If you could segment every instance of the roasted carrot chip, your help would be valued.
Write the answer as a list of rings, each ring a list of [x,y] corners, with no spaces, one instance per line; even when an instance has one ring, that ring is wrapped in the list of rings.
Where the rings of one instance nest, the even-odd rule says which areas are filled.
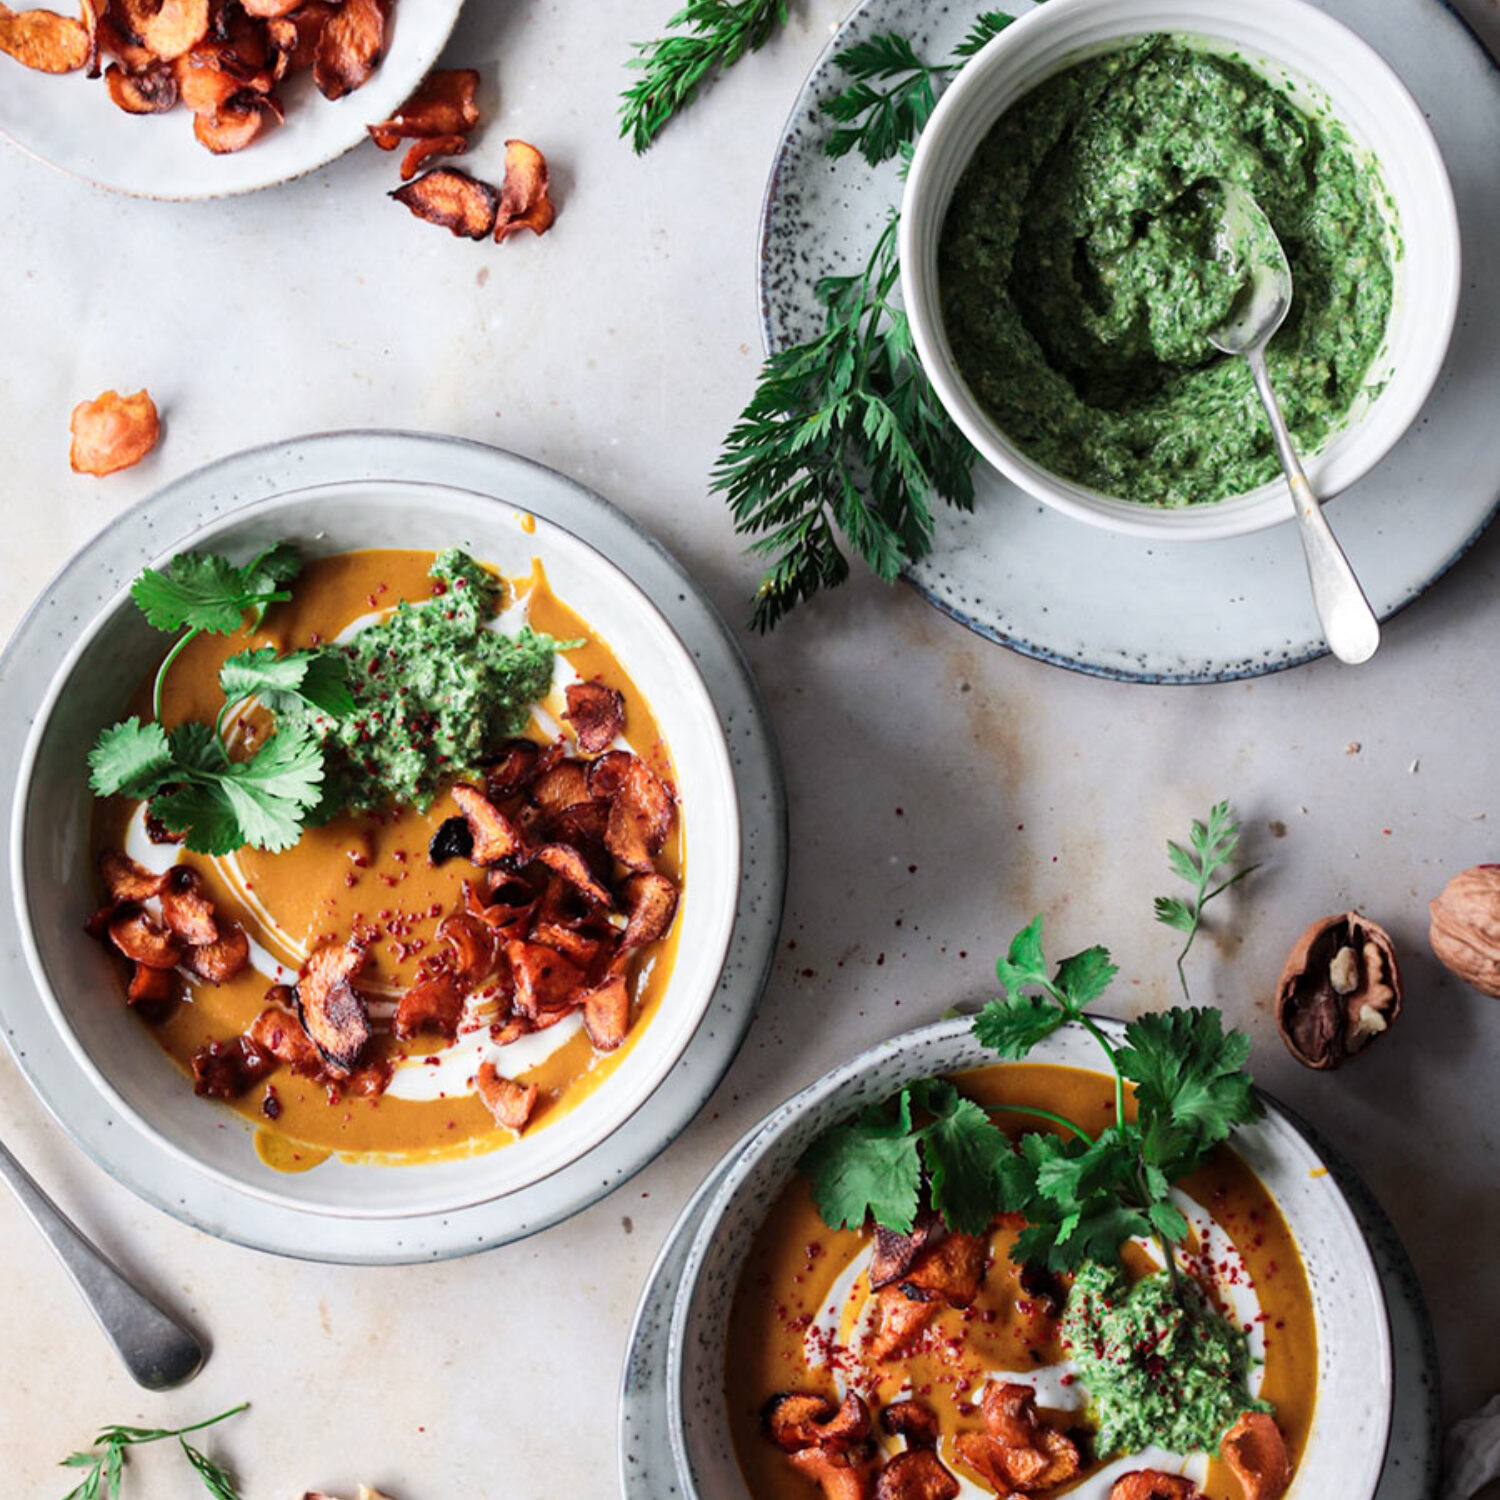
[[[619,784],[612,801],[605,843],[614,857],[631,870],[644,873],[652,870],[654,857],[662,849],[671,826],[673,810],[672,796],[657,776],[636,756],[618,773],[610,772],[610,780],[619,775]]]
[[[479,1068],[475,1081],[478,1097],[499,1124],[519,1133],[524,1129],[535,1107],[539,1093],[538,1085],[524,1085],[501,1076],[491,1062],[486,1061]]]
[[[101,476],[132,466],[146,456],[157,443],[161,431],[157,409],[145,389],[123,398],[115,390],[107,390],[93,400],[79,403],[72,411],[70,463],[75,472]]]
[[[359,88],[377,67],[384,53],[386,6],[385,0],[344,0],[343,4],[328,18],[321,28],[314,53],[313,68],[315,84],[326,99],[335,100]]]
[[[787,1462],[801,1474],[821,1486],[824,1500],[870,1500],[873,1460],[868,1457],[857,1457],[824,1447],[810,1447],[788,1455]]]
[[[432,978],[420,981],[407,990],[398,1005],[392,1027],[395,1036],[401,1040],[408,1040],[423,1032],[437,1033],[451,1043],[456,1037],[464,1006],[464,993],[451,973],[444,972]]]
[[[1186,1475],[1173,1475],[1150,1469],[1141,1469],[1122,1475],[1111,1487],[1109,1500],[1199,1500],[1200,1493],[1196,1484]]]
[[[505,859],[526,853],[526,842],[513,821],[489,800],[480,789],[466,783],[456,783],[452,789],[453,797],[469,826],[472,836],[472,848],[470,857],[475,864],[485,868]]]
[[[537,149],[524,141],[513,139],[506,142],[505,173],[501,187],[495,226],[495,240],[502,241],[526,228],[538,235],[545,234],[555,219],[555,210],[547,195],[549,175],[546,160]]]
[[[601,907],[612,909],[615,903],[611,892],[596,878],[583,854],[571,845],[552,843],[544,846],[536,852],[535,859],[559,875],[590,901]]]
[[[168,878],[166,873],[159,874],[146,869],[120,851],[108,851],[100,858],[101,874],[110,899],[117,902],[140,902],[160,894]]]
[[[416,176],[428,159],[435,156],[453,156],[465,154],[468,144],[468,137],[461,135],[448,135],[423,138],[413,142],[404,155],[400,170],[400,177],[403,182],[409,182]]]
[[[363,948],[328,943],[314,951],[302,968],[297,991],[301,1023],[328,1066],[338,1075],[352,1072],[369,1040],[371,1029],[366,1003],[349,981],[363,969],[366,956]]]
[[[228,154],[245,148],[260,134],[274,113],[279,119],[279,106],[273,106],[269,98],[258,96],[241,90],[216,112],[211,114],[194,113],[194,132],[200,143],[216,154]]]
[[[247,15],[262,19],[277,19],[287,17],[299,7],[303,0],[239,0],[241,8]]]
[[[168,1004],[176,998],[178,987],[177,978],[171,969],[151,968],[137,963],[127,989],[127,1003],[132,1006],[142,1005],[150,1008]]]
[[[608,749],[624,725],[624,698],[616,689],[597,681],[570,683],[566,689],[567,708],[562,717],[573,727],[580,750],[589,755],[596,755]]]
[[[941,1298],[953,1307],[968,1307],[977,1296],[988,1265],[988,1241],[986,1237],[954,1233],[921,1250],[901,1279],[902,1288],[914,1287]]]
[[[161,890],[162,911],[168,929],[186,945],[198,946],[216,943],[220,935],[212,902],[202,893],[200,877],[190,865],[176,865],[168,872]]]
[[[307,0],[286,18],[295,32],[295,39],[291,47],[289,64],[291,72],[299,72],[313,67],[322,32],[335,13],[336,7],[325,0]],[[274,30],[288,23],[274,21],[267,23],[273,42],[281,48],[286,40],[286,32]]]
[[[545,1012],[565,1011],[572,1007],[583,983],[583,970],[555,950],[536,944],[516,940],[507,943],[505,951],[515,983],[515,1011],[534,1023],[538,1022]]]
[[[587,993],[584,999],[584,1025],[590,1040],[596,1051],[607,1052],[616,1050],[624,1040],[630,1025],[630,994],[624,975],[618,974],[608,979],[602,986]]]
[[[96,42],[98,50],[116,58],[128,72],[142,72],[157,65],[160,61],[151,51],[140,44],[136,39],[121,32],[111,15],[107,14],[100,17],[96,30]]]
[[[112,100],[120,109],[133,114],[150,114],[166,112],[176,105],[179,94],[177,79],[171,68],[158,65],[137,73],[128,72],[117,63],[111,63],[105,70],[106,84]]]
[[[275,1060],[259,1050],[248,1037],[240,1036],[226,1042],[212,1041],[201,1046],[193,1055],[192,1066],[195,1093],[201,1096],[225,1099],[241,1096],[275,1069]]]
[[[912,1231],[903,1234],[877,1225],[875,1232],[874,1252],[868,1272],[869,1288],[877,1291],[887,1285],[900,1280],[907,1272],[923,1249],[938,1243],[947,1233],[946,1226],[938,1215],[929,1211],[924,1211],[918,1215]]]
[[[475,69],[433,70],[399,110],[389,119],[367,127],[376,144],[383,150],[393,150],[401,139],[466,136],[479,121],[479,111],[474,101],[480,77]]]
[[[169,61],[186,53],[208,34],[210,21],[210,0],[113,0],[121,14],[125,27],[139,43],[161,60]]]
[[[877,1478],[873,1500],[954,1500],[962,1493],[959,1481],[946,1469],[931,1448],[918,1448],[901,1453],[889,1460]]]
[[[867,1349],[868,1357],[878,1363],[908,1351],[939,1309],[936,1301],[920,1297],[908,1298],[898,1286],[886,1286],[877,1293],[877,1326]]]
[[[223,983],[239,974],[249,964],[249,944],[245,933],[239,926],[224,924],[220,929],[219,939],[212,943],[188,948],[184,954],[184,962],[191,971],[215,984]]]
[[[626,950],[641,947],[662,937],[669,930],[677,907],[678,895],[676,888],[668,878],[656,873],[632,875],[625,881],[623,889],[629,920],[620,946]]]
[[[286,1007],[296,1001],[295,992],[284,986],[275,986],[267,997],[269,1001],[274,995],[279,998],[260,1012],[246,1034],[259,1049],[306,1076],[317,1076],[323,1072],[322,1057],[294,1013]]]
[[[1036,1392],[1031,1386],[1007,1382],[990,1382],[981,1397],[986,1432],[962,1434],[958,1446],[963,1459],[1001,1493],[1031,1494],[1051,1490],[1076,1476],[1082,1464],[1078,1446],[1064,1433],[1040,1423],[1036,1409]]]
[[[543,747],[529,739],[513,739],[506,742],[486,768],[486,788],[490,799],[497,801],[524,790],[557,760],[556,746]]]
[[[122,913],[109,923],[108,934],[115,947],[133,962],[151,968],[170,970],[181,961],[183,954],[181,945],[175,936],[159,927],[143,912],[135,910]]]
[[[85,6],[85,21],[75,20],[48,10],[36,9],[17,12],[0,3],[0,50],[32,70],[56,74],[71,72],[88,66],[94,55],[94,26],[89,22],[90,10]]]
[[[766,1434],[771,1441],[788,1453],[815,1446],[831,1449],[846,1448],[870,1435],[870,1418],[868,1408],[862,1398],[851,1391],[837,1408],[826,1398],[816,1393],[794,1392],[773,1396],[762,1409],[761,1418]]]
[[[181,101],[196,115],[213,116],[228,105],[242,87],[240,80],[224,67],[224,52],[214,44],[209,43],[194,48],[174,61],[173,67]]]
[[[936,1448],[940,1437],[940,1425],[937,1413],[928,1403],[914,1397],[898,1401],[882,1408],[880,1415],[880,1425],[888,1434],[903,1437],[909,1449]]]
[[[590,797],[608,802],[617,795],[624,783],[631,764],[636,758],[629,751],[608,751],[588,765],[588,788]]]
[[[586,767],[575,760],[564,760],[537,777],[531,789],[532,799],[549,815],[554,816],[570,807],[589,801],[590,797]]]
[[[493,972],[497,960],[496,939],[493,927],[476,915],[466,911],[457,911],[446,916],[437,928],[437,936],[452,945],[454,960],[453,977],[461,990],[467,993]]]
[[[575,846],[590,856],[604,852],[609,813],[608,804],[593,799],[565,808],[549,821],[557,841]]]
[[[1220,1443],[1220,1454],[1240,1482],[1246,1500],[1279,1500],[1291,1482],[1292,1469],[1283,1435],[1273,1418],[1264,1412],[1244,1412]]]

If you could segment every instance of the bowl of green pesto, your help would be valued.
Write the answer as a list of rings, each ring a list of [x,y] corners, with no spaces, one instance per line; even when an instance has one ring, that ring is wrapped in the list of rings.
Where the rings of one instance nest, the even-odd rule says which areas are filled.
[[[918,354],[944,406],[981,456],[1034,496],[1086,521],[1123,532],[1190,541],[1242,535],[1293,517],[1274,443],[1244,362],[1217,352],[1206,335],[1235,309],[1251,274],[1248,257],[1226,252],[1220,204],[1226,181],[1245,187],[1265,209],[1292,266],[1294,304],[1268,350],[1269,371],[1315,488],[1325,499],[1355,483],[1399,440],[1429,395],[1444,361],[1459,296],[1459,232],[1445,167],[1420,110],[1388,64],[1349,30],[1301,0],[1052,0],[1009,25],[959,73],[927,124],[909,172],[901,223],[902,288]]]

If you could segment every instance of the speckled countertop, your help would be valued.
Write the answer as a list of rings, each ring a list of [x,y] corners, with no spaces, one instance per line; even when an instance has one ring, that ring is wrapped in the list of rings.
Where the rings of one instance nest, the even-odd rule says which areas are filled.
[[[0,1134],[77,1221],[213,1337],[213,1362],[184,1392],[151,1397],[119,1370],[61,1272],[10,1198],[0,1196],[0,1338],[8,1373],[0,1411],[0,1467],[11,1493],[43,1497],[69,1487],[53,1464],[105,1421],[186,1421],[249,1397],[255,1405],[220,1441],[254,1500],[373,1482],[406,1500],[502,1493],[520,1500],[613,1493],[616,1383],[636,1293],[675,1213],[724,1148],[776,1101],[869,1043],[990,993],[995,949],[1034,910],[1046,910],[1057,952],[1104,940],[1136,981],[1116,987],[1114,1010],[1171,1002],[1171,935],[1149,922],[1149,892],[1164,888],[1161,843],[1221,795],[1234,797],[1263,865],[1196,956],[1198,989],[1256,1036],[1256,1076],[1327,1133],[1370,1180],[1405,1239],[1431,1302],[1450,1414],[1465,1413],[1500,1388],[1500,1130],[1492,1107],[1500,1065],[1500,1004],[1453,983],[1426,950],[1426,901],[1456,869],[1500,854],[1494,747],[1500,737],[1500,529],[1492,530],[1439,586],[1391,624],[1378,659],[1357,671],[1326,662],[1251,683],[1191,689],[1138,688],[1071,676],[982,643],[902,589],[857,583],[764,640],[744,638],[784,751],[794,836],[783,948],[759,1020],[730,1076],[690,1131],[638,1178],[592,1210],[528,1242],[444,1266],[358,1271],[280,1261],[218,1243],[138,1203],[76,1152],[0,1054]],[[0,299],[0,402],[7,434],[0,630],[8,630],[68,554],[139,496],[225,452],[300,432],[377,424],[447,431],[513,448],[577,477],[653,528],[735,620],[754,579],[703,476],[759,365],[754,241],[764,177],[787,106],[844,0],[803,0],[787,34],[741,67],[641,161],[614,140],[614,106],[629,42],[659,29],[665,0],[491,5],[471,0],[446,58],[482,67],[503,111],[481,150],[514,133],[539,142],[553,161],[563,215],[547,240],[476,246],[448,239],[383,202],[395,167],[369,146],[302,181],[237,201],[176,205],[128,201],[75,183],[9,148],[0,151],[6,293]],[[1286,950],[1310,919],[1352,905],[1387,923],[1401,947],[1409,1000],[1398,1030],[1366,1059],[1331,1077],[1301,1071],[1277,1042],[1267,1001]],[[84,394],[146,385],[165,410],[165,441],[143,466],[102,482],[67,470],[67,411]],[[133,1492],[169,1500],[203,1493],[161,1451],[144,1456]],[[1494,46],[1500,26],[1493,0],[1463,0]]]

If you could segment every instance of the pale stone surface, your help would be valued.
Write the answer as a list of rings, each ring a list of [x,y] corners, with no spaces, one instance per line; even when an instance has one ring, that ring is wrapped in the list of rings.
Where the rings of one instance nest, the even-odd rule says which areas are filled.
[[[255,1405],[215,1442],[257,1500],[372,1483],[404,1500],[482,1494],[532,1497],[613,1493],[616,1383],[635,1294],[675,1212],[724,1148],[776,1101],[866,1044],[990,993],[995,949],[1039,908],[1058,952],[1104,940],[1133,976],[1113,996],[1116,1012],[1173,1001],[1172,939],[1149,921],[1149,894],[1166,888],[1160,845],[1221,795],[1234,797],[1265,869],[1219,909],[1226,935],[1194,952],[1195,993],[1255,1032],[1257,1076],[1324,1129],[1369,1177],[1407,1241],[1435,1312],[1447,1401],[1457,1416],[1499,1388],[1500,1140],[1491,1108],[1500,1061],[1500,1008],[1446,978],[1425,949],[1425,902],[1457,868],[1500,855],[1493,747],[1500,732],[1500,531],[1390,626],[1379,658],[1356,672],[1325,662],[1260,682],[1196,689],[1142,689],[1073,677],[987,645],[929,609],[910,591],[858,583],[763,641],[746,639],[786,756],[794,839],[783,951],[758,1024],[730,1076],[701,1118],[658,1162],[599,1206],[532,1241],[445,1266],[357,1271],[275,1260],[214,1241],[140,1204],[82,1158],[0,1056],[0,1134],[79,1223],[214,1338],[212,1363],[185,1392],[150,1397],[120,1372],[64,1277],[9,1198],[0,1199],[0,1336],[9,1382],[0,1410],[0,1469],[17,1495],[66,1490],[56,1462],[105,1421],[185,1422],[248,1397]],[[443,430],[511,447],[581,479],[654,529],[736,621],[754,577],[703,478],[760,362],[754,270],[759,201],[781,121],[843,0],[806,0],[788,34],[742,66],[642,161],[614,139],[615,103],[629,41],[656,33],[664,0],[488,5],[475,0],[446,57],[483,68],[490,122],[471,165],[494,173],[505,135],[534,139],[550,156],[562,213],[553,235],[495,246],[454,241],[386,203],[398,160],[367,147],[301,182],[236,201],[179,205],[127,201],[73,182],[12,150],[0,151],[8,287],[0,302],[0,408],[8,415],[0,629],[8,630],[69,553],[139,496],[225,452],[302,432],[375,425]],[[1302,1071],[1281,1050],[1266,1004],[1287,948],[1310,919],[1353,903],[1392,928],[1407,968],[1408,1008],[1395,1034],[1361,1063],[1329,1078]],[[145,384],[164,411],[162,447],[140,468],[99,482],[67,470],[67,413],[80,397]],[[167,1452],[143,1459],[132,1492],[170,1500],[203,1493]],[[1463,0],[1478,27],[1500,39],[1494,0]]]

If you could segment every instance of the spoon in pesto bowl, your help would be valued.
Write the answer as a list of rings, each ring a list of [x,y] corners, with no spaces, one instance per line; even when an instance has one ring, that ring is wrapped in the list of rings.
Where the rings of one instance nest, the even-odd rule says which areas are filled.
[[[1285,253],[1267,216],[1249,192],[1234,183],[1222,182],[1223,214],[1218,242],[1219,256],[1243,266],[1248,276],[1245,287],[1226,320],[1207,332],[1208,341],[1223,352],[1245,358],[1266,412],[1293,500],[1317,613],[1331,651],[1340,660],[1354,665],[1369,660],[1379,645],[1380,631],[1377,619],[1312,490],[1296,452],[1268,375],[1264,350],[1287,316],[1292,300],[1292,277]]]

